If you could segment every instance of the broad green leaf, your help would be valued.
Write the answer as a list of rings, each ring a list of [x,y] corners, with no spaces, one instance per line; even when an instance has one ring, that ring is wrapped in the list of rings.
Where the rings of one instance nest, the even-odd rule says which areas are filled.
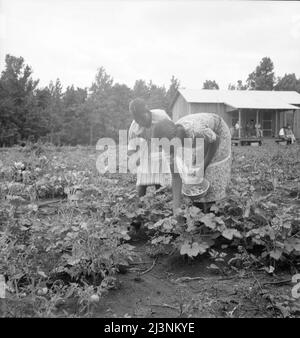
[[[210,247],[209,243],[205,242],[201,242],[199,245],[199,250],[200,254],[202,254],[206,252]]]
[[[215,204],[209,209],[212,211],[216,213],[220,210],[219,209]]]
[[[195,218],[201,211],[200,209],[194,206],[193,206],[189,208],[188,211],[189,215],[193,218]]]
[[[291,221],[283,221],[283,227],[287,229],[290,229],[291,227]]]
[[[300,252],[300,239],[294,238],[290,238],[286,240],[284,244],[284,247],[287,252],[290,253],[294,250],[298,252]]]
[[[234,229],[226,229],[222,232],[222,236],[228,239],[228,240],[232,240],[234,238],[232,237],[242,238],[242,236],[240,232],[238,230]]]
[[[220,270],[220,269],[217,265],[213,264],[209,264],[211,265],[207,268],[214,270]]]
[[[202,217],[201,218],[201,222],[203,222],[207,227],[211,229],[215,229],[216,225],[216,219],[215,221],[216,216],[212,213],[209,213],[207,214]]]
[[[190,247],[188,251],[188,255],[191,257],[196,257],[199,253],[201,249],[199,244],[196,242],[194,242],[191,247]]]
[[[164,220],[163,224],[163,228],[166,230],[172,230],[174,226],[176,223],[176,221],[170,218],[168,218]]]
[[[181,255],[188,254],[189,249],[190,251],[191,245],[189,242],[185,241],[183,245],[182,245],[180,249],[180,253]]]
[[[163,225],[164,221],[164,219],[162,219],[158,221],[152,225],[147,226],[149,227],[147,228],[152,229],[158,228]]]
[[[280,258],[282,254],[282,250],[277,248],[273,250],[270,252],[270,257],[274,258],[275,260],[279,260],[279,258]]]
[[[47,278],[47,275],[45,274],[46,273],[40,270],[36,272],[41,276],[45,278]]]
[[[209,247],[209,246],[207,243],[203,242],[199,244],[198,242],[195,242],[191,244],[187,242],[185,242],[181,247],[180,253],[183,255],[186,254],[191,257],[196,257],[199,253],[202,254],[206,252]]]

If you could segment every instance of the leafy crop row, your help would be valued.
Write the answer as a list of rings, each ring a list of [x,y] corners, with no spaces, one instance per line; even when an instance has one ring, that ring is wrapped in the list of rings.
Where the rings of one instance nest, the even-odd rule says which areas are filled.
[[[96,152],[83,148],[64,148],[43,147],[39,149],[21,149],[1,154],[0,181],[0,274],[5,276],[8,291],[19,298],[28,297],[35,302],[38,315],[48,315],[56,309],[62,300],[77,297],[83,308],[87,308],[98,297],[117,284],[116,273],[127,269],[136,255],[131,240],[132,228],[144,228],[148,235],[149,243],[157,253],[166,253],[175,250],[191,258],[207,253],[217,261],[224,258],[228,249],[235,251],[230,263],[238,262],[249,267],[254,264],[272,273],[278,266],[288,266],[299,270],[300,244],[300,231],[299,146],[284,148],[236,148],[233,153],[232,179],[227,199],[216,204],[207,215],[184,199],[181,215],[172,216],[171,188],[163,188],[157,191],[153,190],[145,197],[137,201],[135,189],[135,179],[133,175],[115,174],[98,175],[96,168]]]

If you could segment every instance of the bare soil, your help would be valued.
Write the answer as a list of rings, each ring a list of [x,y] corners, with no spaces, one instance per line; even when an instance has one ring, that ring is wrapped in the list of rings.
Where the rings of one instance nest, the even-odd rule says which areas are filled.
[[[151,257],[151,250],[146,241],[138,241],[134,244],[137,257],[130,267],[117,275],[117,283],[114,289],[109,290],[100,300],[100,302],[91,306],[88,313],[81,313],[75,298],[68,302],[57,309],[56,316],[61,317],[83,316],[107,318],[121,317],[142,318],[219,318],[246,317],[250,318],[259,317],[285,317],[290,315],[288,303],[285,299],[291,298],[291,291],[293,286],[290,282],[292,275],[286,272],[272,276],[263,271],[257,270],[240,270],[224,274],[221,271],[223,266],[219,264],[220,270],[213,270],[208,267],[213,263],[209,257],[204,255],[194,260],[189,260],[179,254],[161,255],[155,258]],[[34,315],[30,299],[16,300],[9,298],[0,300],[1,316],[27,317]],[[296,313],[292,316],[299,316],[300,313]]]
[[[281,317],[285,315],[276,305],[277,301],[285,295],[290,297],[292,285],[288,282],[281,284],[263,284],[281,280],[290,280],[291,276],[286,273],[272,277],[261,271],[245,271],[244,276],[234,272],[226,276],[221,273],[216,273],[208,268],[212,262],[206,255],[192,261],[188,260],[179,255],[162,256],[152,262],[150,257],[145,253],[146,245],[139,243],[136,248],[140,255],[140,262],[149,262],[145,264],[135,264],[136,269],[143,271],[129,271],[125,274],[119,274],[119,287],[115,290],[111,290],[93,310],[93,316],[100,317],[145,317],[149,318],[162,317],[214,317]]]

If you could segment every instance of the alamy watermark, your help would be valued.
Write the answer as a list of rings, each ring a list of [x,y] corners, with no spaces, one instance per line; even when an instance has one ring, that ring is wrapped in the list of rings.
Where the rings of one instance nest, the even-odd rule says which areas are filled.
[[[170,140],[166,138],[152,138],[148,140],[140,137],[135,138],[128,141],[128,135],[127,130],[119,130],[119,140],[118,144],[112,138],[101,138],[96,145],[96,150],[101,151],[96,163],[97,170],[102,174],[107,172],[112,173],[136,173],[138,169],[140,173],[150,173],[165,174],[170,173],[170,163],[175,157],[177,161],[184,163],[183,166],[174,165],[174,172],[181,173],[184,168],[192,169],[197,168],[198,173],[203,175],[204,171],[204,138],[185,138],[182,145],[180,138],[174,138]]]

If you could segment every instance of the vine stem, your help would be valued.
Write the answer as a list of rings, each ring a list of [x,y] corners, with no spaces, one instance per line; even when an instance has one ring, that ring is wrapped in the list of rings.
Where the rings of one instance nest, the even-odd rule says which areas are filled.
[[[263,285],[274,284],[272,285],[277,284],[287,284],[292,282],[291,279],[285,279],[287,280],[272,281],[263,283]]]
[[[166,304],[150,304],[150,306],[164,307],[172,309],[179,311],[180,311],[180,309],[174,306],[173,306]]]
[[[155,265],[157,260],[158,260],[158,256],[153,262],[152,266],[148,269],[140,273],[140,275],[143,275],[149,272],[153,269]]]

